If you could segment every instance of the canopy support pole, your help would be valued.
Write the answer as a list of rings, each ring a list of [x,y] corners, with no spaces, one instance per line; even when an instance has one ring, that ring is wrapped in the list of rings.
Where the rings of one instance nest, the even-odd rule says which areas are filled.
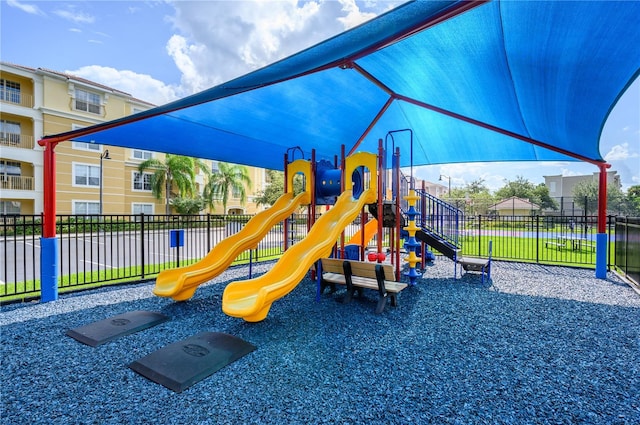
[[[45,148],[44,153],[44,186],[43,199],[44,203],[43,220],[43,234],[41,238],[41,260],[40,269],[41,291],[41,302],[46,302],[58,300],[58,287],[57,283],[58,271],[58,257],[59,247],[58,240],[56,236],[56,176],[55,149],[58,141],[52,141],[44,143]]]
[[[607,170],[609,164],[598,164],[600,170],[599,179],[598,202],[597,228],[596,243],[596,267],[595,272],[596,278],[602,279],[606,279],[607,275],[607,258],[608,240],[606,230],[607,190]]]

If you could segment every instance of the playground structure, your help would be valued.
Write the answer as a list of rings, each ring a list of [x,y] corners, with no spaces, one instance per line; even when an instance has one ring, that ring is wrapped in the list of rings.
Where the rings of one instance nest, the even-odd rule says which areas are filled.
[[[415,190],[412,175],[408,180],[400,171],[400,149],[393,146],[391,189],[387,190],[386,153],[387,143],[380,140],[378,154],[361,152],[345,157],[343,148],[340,168],[336,156],[333,167],[327,160],[315,162],[315,151],[310,161],[303,158],[289,162],[289,150],[285,156],[285,193],[268,209],[257,214],[237,233],[221,241],[203,258],[194,264],[161,272],[156,281],[153,294],[181,301],[191,298],[199,285],[208,281],[224,272],[238,255],[246,250],[255,249],[267,232],[278,223],[283,222],[286,233],[288,219],[295,210],[305,205],[314,213],[317,205],[332,205],[314,224],[315,214],[310,213],[306,237],[293,245],[286,235],[283,240],[284,253],[271,270],[257,278],[229,283],[224,292],[222,308],[226,314],[253,322],[261,321],[266,317],[273,302],[292,291],[317,261],[328,256],[365,261],[365,248],[376,235],[376,252],[370,253],[370,261],[382,262],[388,259],[383,250],[383,227],[389,228],[389,262],[394,266],[395,280],[400,282],[401,270],[400,249],[407,254],[404,260],[408,265],[405,275],[412,286],[420,276],[419,263],[424,270],[425,258],[415,254],[426,253],[426,244],[432,245],[455,261],[459,248],[443,234],[437,224],[443,222],[443,218],[433,216],[440,211],[426,206],[434,205],[441,209],[442,205],[430,199],[424,190],[420,194]],[[344,229],[360,215],[360,228],[345,245]],[[295,195],[293,181],[297,175],[303,175],[304,187],[301,193]],[[367,220],[367,206],[373,218]],[[406,203],[405,210],[400,207],[403,199]],[[393,140],[393,131],[387,135]],[[445,218],[450,225],[451,218]]]

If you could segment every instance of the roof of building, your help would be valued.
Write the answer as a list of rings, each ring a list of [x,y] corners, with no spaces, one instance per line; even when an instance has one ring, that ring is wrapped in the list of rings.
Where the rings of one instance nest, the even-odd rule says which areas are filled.
[[[509,198],[501,201],[489,207],[489,209],[496,210],[509,210],[513,209],[520,210],[524,209],[528,210],[535,209],[539,209],[540,206],[525,199],[520,198],[515,196]]]
[[[101,89],[106,92],[109,92],[123,96],[128,97],[133,101],[139,103],[151,106],[155,106],[154,104],[134,97],[129,93],[123,91],[97,82],[81,77],[72,74],[41,67],[35,68],[3,61],[1,61],[0,64],[13,67],[37,74],[51,74],[64,79]]]

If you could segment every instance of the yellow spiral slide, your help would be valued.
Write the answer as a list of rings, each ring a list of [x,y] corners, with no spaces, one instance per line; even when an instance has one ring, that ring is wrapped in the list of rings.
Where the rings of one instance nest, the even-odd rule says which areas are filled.
[[[367,153],[357,153],[347,158],[345,176],[351,176],[356,167],[363,165],[369,169],[372,176],[369,189],[363,192],[358,199],[353,198],[352,189],[344,191],[338,198],[334,206],[320,217],[312,227],[306,237],[288,249],[274,266],[263,275],[255,279],[232,282],[225,288],[222,300],[222,311],[228,315],[241,318],[249,322],[258,322],[266,318],[273,302],[283,297],[292,291],[304,277],[311,266],[319,259],[330,255],[331,251],[343,229],[356,218],[365,204],[374,202],[377,198],[376,171],[376,155]],[[347,188],[352,186],[350,177]]]
[[[273,302],[291,292],[303,278],[309,269],[318,259],[329,256],[342,230],[356,218],[366,203],[375,201],[375,193],[370,193],[371,189],[361,195],[359,199],[353,199],[351,190],[342,193],[333,207],[319,218],[305,238],[288,249],[274,266],[265,274],[257,278],[249,280],[232,282],[226,288],[223,294],[222,305],[223,312],[230,316],[239,317],[249,322],[257,322],[262,320],[266,317]]]
[[[255,248],[273,226],[288,217],[301,205],[308,203],[309,196],[306,191],[294,197],[292,191],[284,194],[276,201],[272,207],[255,215],[239,232],[221,241],[201,260],[191,265],[163,271],[158,275],[153,292],[156,296],[170,297],[177,301],[182,301],[191,298],[199,285],[212,279],[226,270],[239,254],[246,250]]]

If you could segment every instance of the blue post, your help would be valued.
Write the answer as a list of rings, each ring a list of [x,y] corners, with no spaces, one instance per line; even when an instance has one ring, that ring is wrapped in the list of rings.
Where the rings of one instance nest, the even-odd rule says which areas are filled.
[[[58,300],[58,284],[57,280],[58,274],[58,256],[59,248],[58,239],[54,237],[47,238],[43,237],[41,239],[41,262],[40,266],[41,274],[41,302],[46,302]]]
[[[415,238],[416,231],[420,229],[415,224],[416,217],[419,213],[415,209],[415,203],[419,198],[416,194],[414,189],[409,189],[409,194],[403,198],[408,201],[409,208],[406,214],[409,220],[408,226],[403,228],[410,234],[408,240],[404,245],[410,255],[404,260],[409,263],[409,271],[405,275],[409,277],[411,286],[415,286],[417,278],[421,276],[416,269],[416,264],[422,260],[416,256],[416,247],[419,246]]]
[[[606,233],[598,233],[596,236],[596,278],[603,279],[607,278],[607,257],[608,239]]]

